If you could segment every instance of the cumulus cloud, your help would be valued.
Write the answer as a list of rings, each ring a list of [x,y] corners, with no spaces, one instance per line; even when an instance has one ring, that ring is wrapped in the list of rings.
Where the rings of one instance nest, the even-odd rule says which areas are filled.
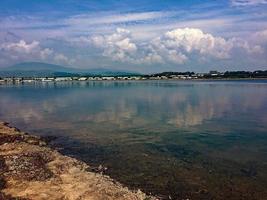
[[[43,60],[49,57],[53,52],[53,50],[49,48],[43,48],[41,47],[39,42],[37,41],[27,42],[23,40],[21,40],[17,42],[10,42],[4,43],[0,45],[0,52],[3,57],[10,58],[14,60],[27,59],[33,58],[37,59],[41,59]]]
[[[39,41],[26,42],[25,40],[21,40],[17,42],[7,42],[0,44],[0,60],[1,58],[3,64],[8,63],[14,63],[24,61],[40,60],[43,61],[51,60],[51,59],[60,64],[67,64],[71,62],[72,60],[67,58],[65,55],[58,53],[54,52],[54,50],[50,48],[44,48],[41,46]]]
[[[267,44],[267,29],[264,30],[260,31],[259,31],[253,34],[251,39],[252,41],[253,42],[257,44]]]
[[[136,64],[164,63],[167,60],[171,62],[182,64],[187,58],[184,54],[173,49],[164,48],[164,46],[159,39],[157,39],[143,43],[139,43],[138,41],[134,41],[132,35],[130,31],[125,29],[117,28],[114,34],[93,36],[91,39],[91,43],[96,47],[103,49],[103,56],[110,57],[113,61],[130,62]]]
[[[115,33],[108,35],[101,35],[92,37],[91,40],[92,44],[98,47],[103,49],[103,55],[112,58],[113,60],[120,61],[132,61],[133,57],[137,51],[137,46],[132,40],[131,34],[129,30],[123,29],[121,28],[117,28],[115,32]]]
[[[254,43],[255,44],[256,44],[261,47],[261,51],[264,56],[265,53],[265,58],[267,58],[267,29],[261,31],[259,31],[253,34],[251,38],[250,37],[250,42]]]
[[[185,28],[183,29],[177,29],[170,31],[166,32],[163,36],[156,40],[154,47],[155,48],[159,47],[167,52],[171,52],[175,51],[177,55],[178,54],[188,56],[193,55],[191,54],[199,55],[198,57],[208,56],[219,59],[227,59],[231,57],[233,49],[243,49],[246,53],[250,54],[255,53],[261,53],[262,51],[261,47],[257,45],[252,47],[248,42],[238,38],[225,39],[221,37],[216,37],[210,34],[206,33],[199,29],[191,28]]]
[[[44,47],[37,41],[26,42],[24,39],[16,42],[7,42],[0,44],[0,65],[7,63],[35,60],[54,62],[58,64],[71,65],[83,62],[87,64],[92,59],[96,59],[95,63],[100,65],[105,62],[111,65],[118,64],[127,64],[143,66],[156,64],[172,66],[192,64],[215,63],[231,62],[236,63],[238,58],[243,58],[247,61],[252,60],[260,60],[263,65],[266,60],[263,56],[267,50],[267,42],[263,43],[266,39],[266,30],[256,33],[251,37],[246,40],[237,37],[231,38],[227,38],[219,37],[196,28],[179,28],[168,31],[156,37],[152,37],[146,40],[137,40],[133,33],[126,29],[121,28],[117,28],[114,32],[103,34],[92,35],[74,38],[65,41],[67,48],[73,48],[74,43],[76,51],[72,57],[67,55],[62,52],[58,52],[50,48]],[[74,52],[70,49],[66,49],[65,53],[68,52]],[[89,55],[87,59],[85,55]]]
[[[43,60],[47,58],[49,56],[53,54],[53,50],[48,48],[46,48],[40,51],[40,56],[42,60],[43,58]]]
[[[258,45],[251,45],[245,40],[238,38],[233,38],[227,39],[220,37],[213,36],[212,34],[206,33],[199,29],[193,28],[184,28],[182,29],[176,29],[166,32],[162,36],[143,42],[134,41],[131,33],[129,30],[121,29],[117,29],[113,34],[93,36],[91,39],[87,38],[85,39],[91,42],[94,46],[103,50],[103,56],[110,57],[112,60],[126,62],[131,62],[137,64],[169,63],[176,64],[183,64],[189,60],[198,58],[200,60],[211,58],[220,60],[229,59],[233,56],[233,51],[237,52],[239,51],[248,55],[263,53],[262,47]]]
[[[61,64],[72,64],[76,61],[73,59],[69,59],[68,57],[61,53],[57,53],[54,55],[54,59],[56,63]]]
[[[224,59],[230,57],[229,52],[233,45],[232,43],[224,39],[219,37],[215,37],[210,34],[203,33],[200,29],[188,28],[182,29],[175,29],[167,32],[162,36],[155,39],[151,41],[151,48],[160,55],[168,61],[179,64],[182,64],[188,60],[193,54],[197,54],[201,56],[211,56],[220,59]]]
[[[54,57],[55,61],[62,62],[67,62],[68,60],[68,58],[62,54],[56,54]]]
[[[1,49],[4,50],[11,51],[19,53],[24,53],[28,54],[34,52],[38,47],[39,49],[39,42],[35,41],[32,42],[27,44],[24,40],[20,40],[20,41],[16,43],[17,42],[13,43],[5,43],[1,45]]]

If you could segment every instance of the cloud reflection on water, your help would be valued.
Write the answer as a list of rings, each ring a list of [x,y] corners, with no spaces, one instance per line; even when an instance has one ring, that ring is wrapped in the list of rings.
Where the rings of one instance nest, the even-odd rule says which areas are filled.
[[[183,83],[167,82],[166,85],[154,83],[142,83],[138,84],[134,83],[112,83],[107,83],[75,85],[59,86],[63,88],[53,87],[49,87],[39,90],[30,86],[23,87],[23,90],[13,89],[11,87],[1,90],[0,107],[0,115],[2,120],[19,121],[26,124],[41,124],[52,127],[57,124],[68,127],[70,123],[84,123],[107,124],[114,125],[121,129],[155,127],[158,129],[168,126],[174,126],[177,128],[184,128],[202,124],[210,120],[236,115],[245,114],[257,115],[259,120],[265,123],[267,122],[263,112],[266,107],[266,86],[249,84],[236,86],[232,86],[228,84],[222,84],[210,83],[212,84]]]

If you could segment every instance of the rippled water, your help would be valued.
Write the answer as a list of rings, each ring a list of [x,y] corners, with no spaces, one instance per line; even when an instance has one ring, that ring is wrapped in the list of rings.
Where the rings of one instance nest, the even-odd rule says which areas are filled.
[[[132,188],[141,188],[145,191],[158,195],[166,199],[170,197],[177,199],[264,199],[267,195],[267,81],[135,81],[131,82],[81,82],[47,83],[16,85],[0,85],[0,120],[8,122],[26,131],[44,136],[58,136],[52,143],[55,147],[62,147],[61,151],[67,154],[81,159],[95,166],[102,164],[109,169],[104,172]]]

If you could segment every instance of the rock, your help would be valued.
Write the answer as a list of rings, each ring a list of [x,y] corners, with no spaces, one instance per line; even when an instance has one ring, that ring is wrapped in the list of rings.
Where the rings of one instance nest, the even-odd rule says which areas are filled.
[[[11,128],[0,122],[0,200],[5,199],[22,199],[20,200],[29,199],[40,200],[47,199],[51,200],[62,199],[70,199],[74,200],[83,199],[90,199],[95,200],[100,199],[115,200],[132,200],[155,199],[157,198],[148,196],[140,191],[132,191],[118,183],[109,177],[100,174],[108,168],[100,165],[91,172],[86,170],[90,167],[86,164],[71,157],[64,156],[55,150],[50,149],[43,140],[37,137],[23,134],[17,129]]]

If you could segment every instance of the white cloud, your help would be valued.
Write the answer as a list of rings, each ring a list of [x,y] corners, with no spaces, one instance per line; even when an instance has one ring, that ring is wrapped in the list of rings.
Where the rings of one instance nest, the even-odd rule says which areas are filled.
[[[35,60],[44,61],[50,60],[48,61],[51,62],[51,59],[60,64],[70,64],[74,62],[74,60],[72,59],[67,58],[64,54],[54,52],[54,50],[50,48],[44,48],[41,46],[39,41],[26,42],[25,40],[21,40],[17,42],[6,42],[0,45],[0,60],[2,60],[2,63],[13,63],[25,61],[31,61]]]
[[[256,53],[262,53],[262,48],[258,45],[249,45],[249,43],[239,38],[232,38],[227,40],[221,37],[216,37],[210,34],[206,33],[199,29],[191,28],[185,28],[183,29],[175,29],[171,31],[166,32],[159,40],[156,44],[157,45],[167,49],[177,51],[186,55],[193,54],[198,54],[201,56],[210,56],[219,59],[227,59],[231,57],[232,50],[235,48],[239,48],[245,50],[247,54]]]
[[[159,49],[157,50],[166,54],[170,61],[175,61],[179,64],[183,63],[187,60],[187,56],[189,56],[192,54],[198,54],[202,55],[211,56],[221,59],[230,57],[229,52],[233,45],[232,43],[220,37],[215,37],[210,34],[203,33],[200,29],[188,28],[182,29],[176,29],[167,32],[160,37],[153,41],[152,42],[154,49]]]
[[[259,31],[253,34],[251,38],[250,37],[250,42],[255,44],[259,47],[258,49],[262,52],[263,56],[265,53],[265,58],[267,58],[267,29],[264,30],[260,31]],[[256,48],[255,50],[257,50]]]
[[[245,6],[256,5],[263,4],[267,4],[267,0],[231,0],[231,4],[234,6]]]
[[[231,59],[234,53],[239,51],[247,55],[254,54],[259,54],[263,53],[262,47],[258,45],[251,45],[246,41],[239,38],[235,38],[225,39],[221,37],[216,37],[208,33],[204,33],[202,30],[194,28],[185,28],[181,29],[176,29],[168,31],[161,36],[144,42],[135,41],[130,31],[123,29],[117,29],[115,33],[111,34],[95,36],[91,38],[91,42],[94,46],[103,50],[103,54],[102,55],[110,58],[115,61],[128,62],[136,64],[149,64],[158,63],[183,64],[189,61],[202,62],[209,59],[216,59],[218,60]],[[88,42],[90,39],[87,38]]]
[[[99,36],[95,36],[91,38],[91,41],[93,45],[99,48],[103,48],[103,55],[112,58],[113,60],[125,62],[126,61],[132,61],[132,56],[134,56],[137,51],[138,50],[136,45],[132,40],[130,31],[124,29],[118,28],[117,28],[115,33],[109,35]]]
[[[56,54],[54,57],[55,61],[60,62],[68,62],[68,59],[65,55],[61,54]]]
[[[162,57],[163,56],[158,55],[160,54],[154,53],[148,53],[144,58],[139,61],[141,63],[149,63],[147,64],[156,63],[164,63],[164,61]]]
[[[59,64],[71,64],[75,63],[75,59],[71,59],[64,55],[65,54],[60,53],[56,53],[54,56],[54,61]]]
[[[40,51],[40,56],[42,60],[43,58],[43,60],[47,58],[49,56],[53,54],[53,50],[48,48],[44,48],[46,49]]]
[[[6,59],[16,60],[25,59],[23,60],[32,59],[40,59],[44,60],[48,58],[52,53],[53,55],[53,50],[49,48],[42,48],[39,41],[26,42],[25,40],[21,40],[17,42],[7,42],[0,45],[0,51],[1,55],[0,56],[6,57]]]
[[[243,40],[239,38],[233,38],[229,40],[233,45],[233,48],[239,48],[244,50],[249,54],[260,54],[264,53],[264,49],[259,45],[255,44],[254,45],[250,45],[248,42]]]
[[[3,50],[15,52],[20,53],[24,53],[28,54],[33,52],[37,49],[39,48],[39,42],[35,41],[32,42],[27,44],[24,40],[20,40],[20,41],[16,43],[17,42],[11,43],[5,43],[1,45],[1,49]]]
[[[122,28],[118,28],[111,33],[105,34],[101,34],[72,38],[66,41],[66,49],[62,52],[58,52],[50,48],[44,47],[37,41],[26,42],[24,39],[17,42],[7,42],[0,45],[0,59],[1,63],[14,63],[16,62],[38,60],[52,62],[59,64],[75,65],[79,66],[79,63],[84,63],[87,67],[90,62],[98,65],[105,64],[113,66],[115,61],[118,64],[127,64],[143,66],[158,64],[167,66],[196,65],[200,64],[230,62],[235,63],[239,61],[236,59],[244,58],[244,62],[251,60],[255,61],[260,60],[263,65],[266,60],[263,56],[267,50],[266,30],[256,33],[246,40],[236,37],[227,39],[222,37],[218,37],[204,32],[200,29],[196,28],[179,28],[168,31],[156,37],[152,36],[145,40],[138,40],[131,31]],[[74,47],[76,53],[72,53],[72,56],[68,56]],[[261,42],[266,40],[266,43]],[[74,43],[77,46],[73,47]]]
[[[267,29],[263,30],[257,32],[253,34],[251,39],[254,43],[258,44],[262,44],[266,43],[267,45]]]

